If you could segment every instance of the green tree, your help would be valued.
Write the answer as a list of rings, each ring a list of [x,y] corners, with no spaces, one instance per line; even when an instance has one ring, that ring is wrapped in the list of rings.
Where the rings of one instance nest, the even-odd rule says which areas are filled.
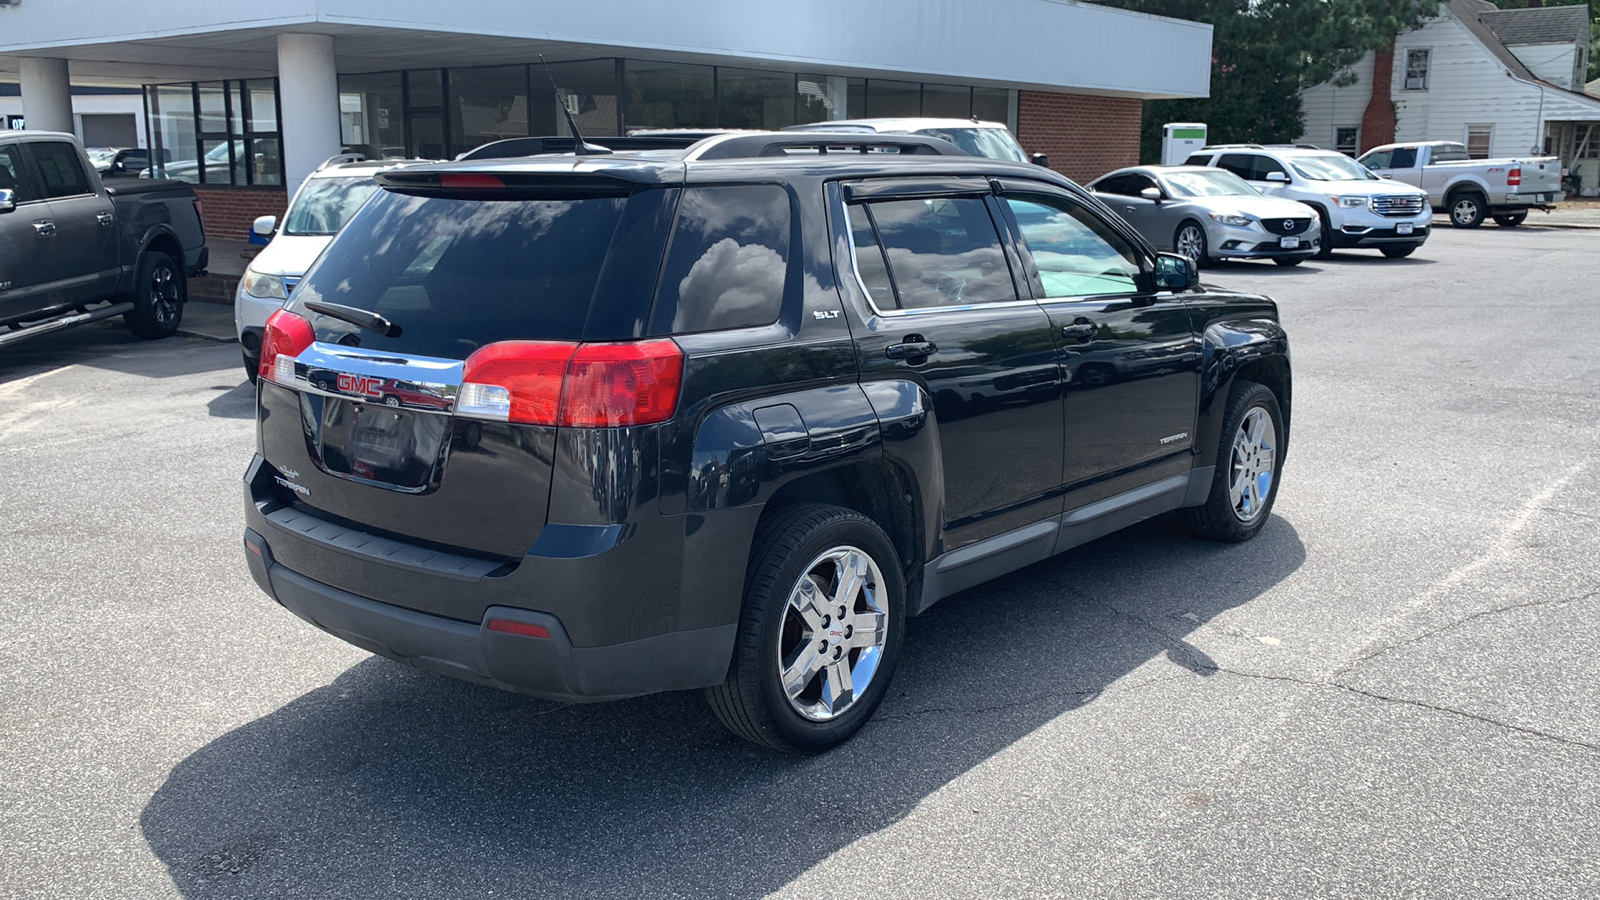
[[[1418,26],[1438,13],[1439,0],[1101,0],[1108,5],[1146,13],[1208,23],[1214,27],[1210,97],[1202,99],[1146,102],[1144,110],[1141,156],[1146,162],[1159,160],[1161,124],[1171,121],[1206,121],[1212,142],[1288,142],[1299,137],[1303,129],[1300,90],[1329,80],[1347,84],[1352,77],[1347,69],[1367,52],[1386,46],[1395,33]]]

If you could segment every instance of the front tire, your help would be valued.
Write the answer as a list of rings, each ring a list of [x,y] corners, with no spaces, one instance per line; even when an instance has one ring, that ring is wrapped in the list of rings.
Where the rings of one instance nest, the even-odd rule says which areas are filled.
[[[1485,216],[1485,199],[1474,191],[1462,191],[1452,195],[1448,203],[1451,224],[1456,228],[1479,228]]]
[[[124,314],[124,320],[131,332],[140,339],[156,339],[170,336],[178,330],[187,296],[187,283],[180,264],[168,254],[155,251],[147,251],[139,256],[136,270],[133,300],[134,309]]]
[[[1204,228],[1192,221],[1186,221],[1179,226],[1174,236],[1174,247],[1177,253],[1191,259],[1198,269],[1210,262]]]
[[[735,735],[758,744],[790,753],[819,752],[845,741],[865,724],[885,695],[897,663],[904,632],[905,590],[900,561],[889,538],[875,522],[852,510],[814,504],[787,507],[764,520],[756,535],[737,640],[727,682],[706,691],[717,718]]]
[[[1409,256],[1417,250],[1418,245],[1393,246],[1385,246],[1380,248],[1383,255],[1388,258],[1404,258]]]
[[[1526,219],[1529,214],[1525,211],[1507,214],[1497,214],[1492,217],[1496,224],[1502,227],[1515,227],[1521,225]]]
[[[1254,382],[1242,381],[1236,383],[1229,398],[1211,489],[1203,505],[1178,510],[1181,524],[1195,535],[1211,540],[1236,543],[1252,539],[1264,526],[1275,500],[1284,454],[1284,435],[1282,415],[1278,400],[1268,387]]]
[[[1319,219],[1321,239],[1314,257],[1320,260],[1325,260],[1331,258],[1334,250],[1334,234],[1328,213],[1320,207],[1314,207]]]
[[[1281,267],[1292,267],[1297,266],[1303,262],[1306,257],[1275,257],[1272,262]]]

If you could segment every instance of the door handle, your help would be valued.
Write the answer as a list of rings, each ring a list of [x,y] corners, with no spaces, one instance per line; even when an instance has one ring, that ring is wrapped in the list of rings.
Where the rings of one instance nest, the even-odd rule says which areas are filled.
[[[1098,333],[1098,326],[1090,320],[1080,319],[1071,324],[1062,327],[1062,337],[1070,339],[1075,339],[1082,343],[1091,339]]]
[[[109,226],[113,223],[114,219],[113,215],[108,212],[99,212],[96,217],[98,222],[101,226]]]
[[[1135,212],[1135,207],[1131,206],[1126,206],[1124,211],[1131,213]]]
[[[32,223],[39,237],[50,237],[55,235],[57,231],[57,227],[52,221],[42,221]]]
[[[900,343],[888,345],[885,350],[886,357],[893,359],[909,359],[924,358],[937,352],[937,346],[932,342],[923,340],[917,335],[911,335]]]

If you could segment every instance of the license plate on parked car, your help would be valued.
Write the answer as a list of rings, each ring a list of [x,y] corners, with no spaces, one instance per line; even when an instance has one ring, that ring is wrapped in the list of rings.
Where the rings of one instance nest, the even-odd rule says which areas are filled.
[[[1297,249],[1301,240],[1297,237],[1282,237],[1280,243],[1281,247],[1284,249]]]
[[[1408,223],[1398,224],[1395,232],[1400,235],[1408,235],[1413,233],[1413,225]]]

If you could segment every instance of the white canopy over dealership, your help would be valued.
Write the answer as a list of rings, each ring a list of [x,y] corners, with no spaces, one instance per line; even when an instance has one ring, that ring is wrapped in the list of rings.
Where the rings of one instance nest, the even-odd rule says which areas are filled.
[[[202,186],[261,191],[277,203],[322,161],[349,146],[380,154],[445,158],[502,136],[564,133],[558,101],[599,137],[641,127],[773,127],[867,115],[973,116],[1007,122],[1030,151],[1050,153],[1054,167],[1081,178],[1136,160],[1140,104],[1145,99],[1205,96],[1209,89],[1211,26],[1059,0],[816,0],[803,4],[756,0],[585,3],[392,0],[179,0],[134,4],[121,0],[15,0],[0,9],[0,82],[18,80],[27,128],[73,130],[72,86],[141,87],[149,142],[157,166]],[[558,87],[552,94],[540,55]]]

